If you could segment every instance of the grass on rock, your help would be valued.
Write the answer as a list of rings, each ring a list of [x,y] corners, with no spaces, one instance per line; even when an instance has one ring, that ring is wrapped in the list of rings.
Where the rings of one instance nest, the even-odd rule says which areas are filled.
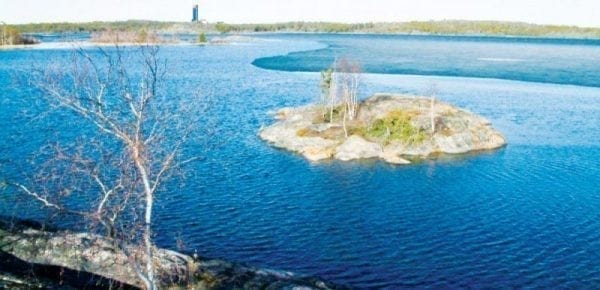
[[[372,124],[361,132],[364,137],[377,140],[385,144],[395,141],[399,141],[408,144],[420,144],[425,140],[427,136],[425,131],[419,128],[415,127],[412,123],[413,114],[409,112],[401,110],[395,110],[388,113],[386,117],[380,119],[376,119]]]
[[[419,112],[408,111],[404,110],[395,110],[389,112],[385,117],[371,121],[367,124],[361,120],[349,121],[347,124],[349,135],[358,135],[375,142],[382,144],[388,144],[394,141],[400,142],[405,144],[416,145],[423,143],[426,139],[428,135],[426,131],[413,125],[413,118],[419,114]],[[339,125],[320,132],[315,131],[310,128],[301,128],[295,134],[300,137],[319,137],[334,140],[342,140],[345,138],[343,128]],[[325,116],[319,115],[315,121],[316,124],[329,123],[329,111]],[[334,121],[340,114],[341,108],[334,108]]]

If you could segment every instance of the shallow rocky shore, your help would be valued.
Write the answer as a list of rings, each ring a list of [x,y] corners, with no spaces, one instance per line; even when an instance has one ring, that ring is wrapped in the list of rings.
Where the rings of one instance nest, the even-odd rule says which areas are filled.
[[[504,136],[492,127],[490,122],[482,117],[463,109],[438,101],[431,105],[431,99],[421,97],[387,94],[378,94],[360,103],[356,118],[347,124],[348,137],[347,138],[340,121],[331,123],[323,120],[324,110],[319,106],[309,106],[294,108],[285,108],[278,111],[275,117],[277,121],[273,124],[260,130],[259,137],[276,147],[299,153],[311,161],[315,161],[333,158],[344,161],[360,159],[378,158],[392,164],[408,164],[415,160],[430,158],[444,154],[461,154],[470,152],[496,149],[507,145]],[[399,129],[403,130],[396,139],[393,131],[382,132],[380,128],[384,120],[389,120],[393,114],[400,115],[407,124]],[[435,131],[432,130],[432,113],[433,115]],[[407,135],[406,131],[414,133],[414,136]],[[392,118],[390,124],[395,124]]]
[[[135,289],[142,286],[121,246],[117,248],[110,239],[87,233],[76,233],[45,228],[34,222],[15,220],[8,218],[0,218],[0,289],[106,289],[110,288],[123,289]],[[345,289],[349,287],[332,284],[315,277],[302,277],[291,273],[261,269],[216,259],[199,258],[164,249],[156,249],[155,255],[158,274],[160,278],[161,289]]]

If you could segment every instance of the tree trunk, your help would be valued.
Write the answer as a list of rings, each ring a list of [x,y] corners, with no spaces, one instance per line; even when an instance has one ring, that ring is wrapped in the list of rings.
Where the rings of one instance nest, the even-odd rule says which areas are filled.
[[[140,173],[144,188],[145,198],[145,216],[144,221],[145,223],[143,237],[143,242],[145,250],[146,260],[146,270],[144,282],[146,284],[147,290],[158,290],[157,286],[153,262],[152,225],[153,194],[154,193],[150,184],[150,179],[148,173],[140,155],[140,146],[136,144],[133,149],[133,158]]]
[[[344,111],[344,112],[342,120],[343,129],[345,134],[345,138],[348,138],[348,133],[346,125],[347,112],[348,110],[345,106]]]
[[[144,241],[146,254],[147,258],[146,264],[147,286],[146,284],[148,290],[156,290],[158,289],[155,277],[153,261],[153,256],[152,252],[153,244],[152,246],[151,227],[151,215],[153,200],[152,195],[146,197],[145,229],[143,237]]]
[[[431,99],[430,112],[431,130],[433,136],[435,133],[435,116],[434,112],[435,100],[435,96],[432,96]]]
[[[328,97],[329,97],[330,112],[329,113],[330,117],[329,119],[329,123],[333,123],[333,116],[335,104],[335,100],[337,92],[337,84],[336,75],[332,73],[332,78],[331,85]]]

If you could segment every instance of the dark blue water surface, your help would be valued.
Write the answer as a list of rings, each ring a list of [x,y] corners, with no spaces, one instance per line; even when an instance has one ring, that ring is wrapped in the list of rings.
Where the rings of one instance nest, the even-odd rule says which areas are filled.
[[[362,288],[453,288],[460,287],[493,288],[503,287],[600,288],[600,88],[594,87],[600,85],[600,45],[595,41],[359,36],[299,35],[291,36],[263,36],[260,41],[222,46],[165,46],[160,53],[169,63],[168,87],[171,97],[185,101],[199,88],[220,100],[211,113],[216,121],[212,150],[204,150],[204,141],[192,140],[189,153],[208,157],[192,167],[180,190],[170,190],[158,196],[156,215],[157,244],[175,249],[177,238],[203,255],[313,275]],[[441,99],[485,116],[507,137],[509,145],[501,150],[398,167],[375,161],[311,163],[296,155],[269,147],[256,136],[259,128],[272,122],[268,113],[284,106],[304,105],[318,98],[319,73],[286,71],[314,71],[331,61],[337,50],[358,57],[368,71],[417,74],[433,76],[367,74],[363,77],[362,97],[378,92],[424,93],[434,83]],[[40,113],[43,107],[25,88],[9,87],[14,75],[28,74],[20,69],[68,56],[64,47],[48,45],[43,49],[0,51],[0,169],[9,176],[18,168],[26,171],[25,157],[45,143],[80,131],[57,112]],[[4,196],[3,214],[32,215],[31,203],[6,204],[12,198]],[[437,74],[487,78],[444,77]]]

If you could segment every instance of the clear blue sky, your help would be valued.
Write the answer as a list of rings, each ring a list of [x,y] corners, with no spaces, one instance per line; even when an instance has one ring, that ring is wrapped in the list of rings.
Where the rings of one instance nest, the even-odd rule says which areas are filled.
[[[493,20],[520,21],[543,24],[564,24],[595,27],[600,27],[600,0],[356,0],[200,0],[196,1],[190,0],[0,0],[0,20],[9,23],[52,22],[82,22],[98,20],[119,20],[136,19],[182,21],[191,21],[191,6],[195,3],[200,4],[200,17],[212,22],[223,21],[230,23],[264,23],[284,21],[328,21],[353,22],[427,20],[459,19],[472,20]]]

